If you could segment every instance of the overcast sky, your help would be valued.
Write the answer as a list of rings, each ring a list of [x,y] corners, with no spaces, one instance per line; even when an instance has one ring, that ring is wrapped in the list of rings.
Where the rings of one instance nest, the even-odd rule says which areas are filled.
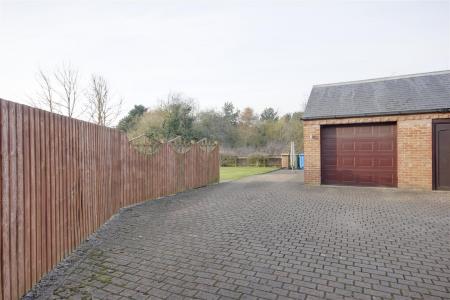
[[[252,105],[258,112],[269,105],[283,113],[301,109],[314,84],[450,69],[450,1],[344,1],[234,1],[230,0],[216,1],[146,1],[142,0],[130,1],[12,1],[0,0],[0,98],[26,103],[35,86],[35,76],[38,68],[50,70],[56,65],[66,61],[77,67],[85,80],[93,73],[102,74],[108,79],[116,95],[125,98],[125,112],[135,104],[153,105],[170,92],[181,92],[196,99],[201,108],[220,108],[225,101],[231,101],[240,108]]]

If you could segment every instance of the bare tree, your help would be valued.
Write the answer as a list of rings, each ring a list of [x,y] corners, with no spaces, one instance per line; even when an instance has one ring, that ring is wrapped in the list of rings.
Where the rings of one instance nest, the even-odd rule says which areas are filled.
[[[31,101],[34,106],[47,110],[51,112],[61,113],[70,117],[76,117],[75,113],[77,111],[79,99],[79,88],[78,71],[70,66],[69,64],[63,64],[55,69],[54,73],[46,73],[41,68],[38,72],[36,79],[39,87],[35,97]]]
[[[61,108],[62,113],[70,117],[75,117],[75,113],[79,99],[79,96],[78,71],[69,65],[63,64],[62,66],[58,67],[54,73],[54,76],[58,84],[57,93],[59,97],[59,104]]]
[[[31,100],[32,105],[52,112],[59,112],[59,106],[55,96],[55,90],[54,90],[50,76],[41,69],[40,68],[36,76],[36,80],[38,84],[39,90],[35,98],[34,96]]]
[[[122,104],[122,100],[115,102],[112,98],[109,86],[107,81],[102,76],[98,75],[91,75],[90,85],[88,91],[88,106],[87,108],[90,119],[97,124],[105,126],[109,126],[113,124],[117,119],[120,113]]]

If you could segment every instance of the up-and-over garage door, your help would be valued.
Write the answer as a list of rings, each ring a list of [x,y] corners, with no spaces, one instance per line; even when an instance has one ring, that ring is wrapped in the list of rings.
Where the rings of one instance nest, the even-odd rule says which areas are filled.
[[[396,124],[388,123],[382,123],[380,124],[346,125],[332,126],[322,126],[321,131],[321,176],[323,184],[335,184],[369,186],[386,186],[393,187],[397,186],[397,157]]]

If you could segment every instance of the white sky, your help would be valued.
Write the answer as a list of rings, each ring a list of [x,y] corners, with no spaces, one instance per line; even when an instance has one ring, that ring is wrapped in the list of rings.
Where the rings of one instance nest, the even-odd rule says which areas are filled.
[[[300,109],[314,84],[450,69],[450,1],[423,1],[419,2],[397,1],[235,1],[231,0],[215,1],[146,1],[142,0],[130,1],[12,1],[0,0],[0,97],[26,104],[35,87],[35,76],[39,67],[49,70],[65,61],[77,67],[86,80],[92,72],[102,74],[108,79],[116,94],[125,100],[124,113],[135,104],[153,106],[170,92],[181,92],[196,99],[201,108],[220,108],[225,101],[231,101],[240,108],[252,105],[259,113],[264,107],[271,106],[283,113]]]

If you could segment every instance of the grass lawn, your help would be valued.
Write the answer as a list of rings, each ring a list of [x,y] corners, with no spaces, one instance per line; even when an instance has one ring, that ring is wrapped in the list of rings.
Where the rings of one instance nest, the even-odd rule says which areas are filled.
[[[239,179],[248,176],[266,173],[277,169],[279,168],[273,167],[221,167],[220,170],[220,181],[226,181]]]

